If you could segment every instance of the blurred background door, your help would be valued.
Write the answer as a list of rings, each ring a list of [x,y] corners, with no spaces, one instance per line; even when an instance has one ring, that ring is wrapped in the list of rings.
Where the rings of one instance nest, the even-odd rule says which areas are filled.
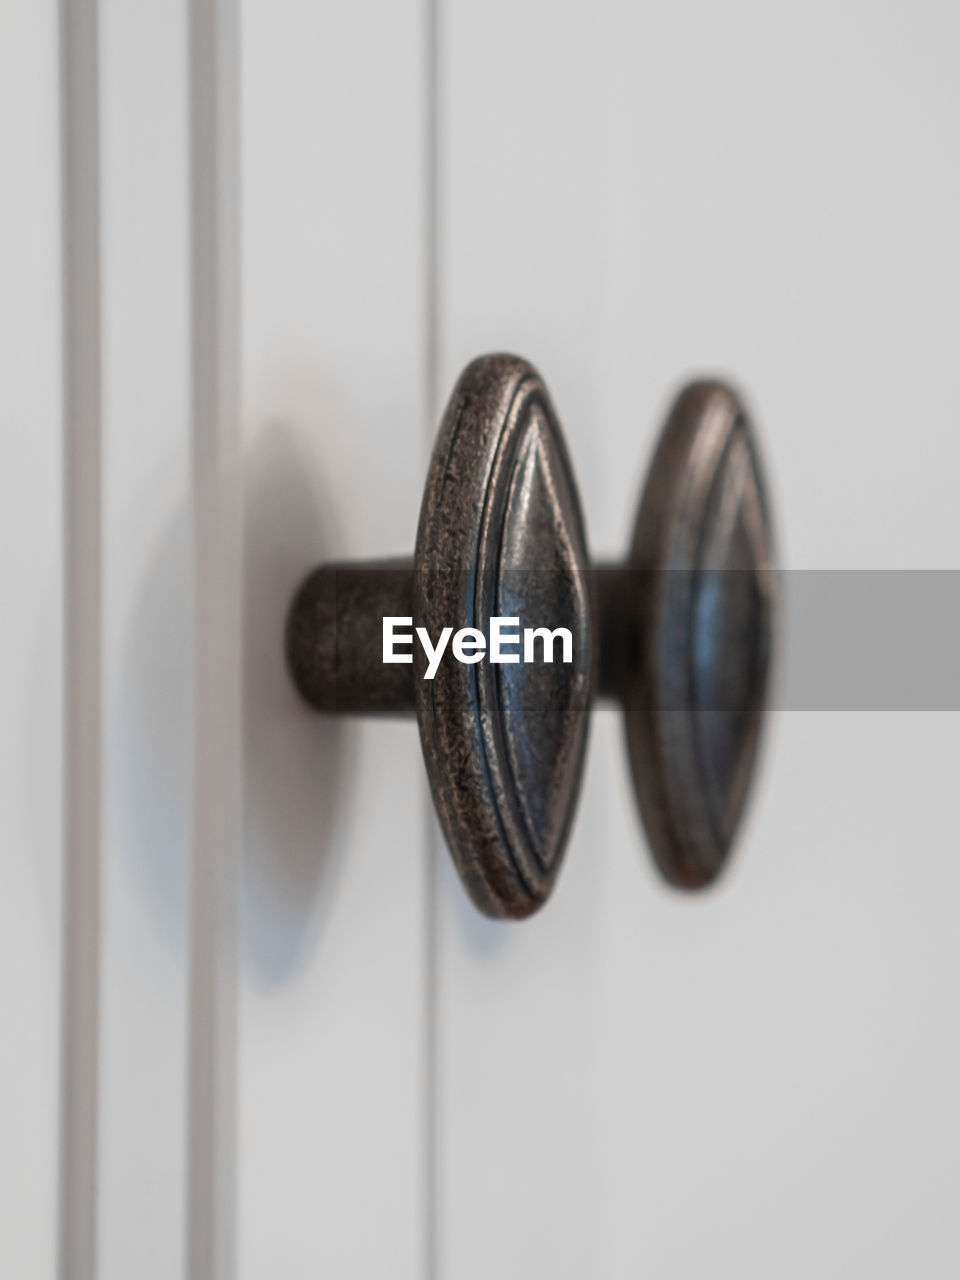
[[[478,352],[507,348],[531,358],[550,386],[570,445],[595,556],[621,553],[655,435],[678,382],[703,370],[733,376],[750,397],[768,458],[783,565],[808,570],[958,569],[956,353],[960,331],[960,85],[953,69],[960,21],[950,5],[709,3],[213,0],[128,5],[119,0],[5,0],[0,11],[4,379],[6,624],[2,632],[3,1045],[0,1054],[0,1270],[21,1277],[423,1277],[953,1277],[960,1267],[957,967],[956,713],[789,706],[771,713],[764,767],[733,867],[715,891],[682,897],[657,881],[633,811],[617,715],[597,711],[577,824],[556,893],[539,915],[518,925],[481,920],[466,900],[435,828],[413,723],[326,723],[300,707],[282,670],[283,611],[301,575],[323,558],[409,552],[434,428],[460,367]]]

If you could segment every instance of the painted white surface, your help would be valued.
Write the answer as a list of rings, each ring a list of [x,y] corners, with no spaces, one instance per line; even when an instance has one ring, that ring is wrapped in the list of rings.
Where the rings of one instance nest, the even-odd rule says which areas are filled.
[[[664,1277],[954,1274],[960,1261],[960,1237],[953,1212],[960,1116],[953,1097],[960,1042],[953,987],[960,951],[949,905],[960,890],[954,798],[956,715],[782,713],[775,716],[762,784],[733,872],[716,892],[687,901],[656,883],[632,810],[616,716],[597,715],[580,817],[557,895],[523,936],[470,919],[453,884],[443,907],[439,1030],[441,1273],[458,1279],[501,1273]],[[949,55],[958,37],[956,14],[945,6],[808,5],[792,13],[758,4],[605,6],[589,18],[579,5],[488,5],[451,4],[444,22],[444,368],[448,381],[469,354],[492,346],[517,348],[541,365],[568,433],[595,551],[617,555],[624,545],[653,438],[677,380],[702,368],[732,372],[748,389],[765,433],[787,562],[808,567],[957,567],[960,517],[955,491],[957,409],[953,354],[958,334],[960,180],[956,167],[960,95]]]
[[[60,953],[61,693],[62,560],[60,385],[60,239],[56,13],[53,5],[25,0],[0,7],[0,161],[5,197],[0,206],[0,334],[4,371],[0,383],[0,433],[4,444],[3,499],[0,503],[0,544],[3,548],[4,620],[0,633],[0,904],[0,1002],[4,1023],[0,1050],[0,1271],[13,1276],[51,1276],[56,1252],[56,1219]]]
[[[595,555],[620,554],[655,433],[676,382],[702,368],[732,372],[750,392],[770,459],[785,563],[805,567],[958,567],[956,352],[960,323],[958,18],[949,6],[817,2],[795,12],[754,4],[437,2],[437,242],[430,251],[430,11],[421,3],[191,0],[142,6],[99,3],[102,288],[102,559],[81,566],[102,581],[103,756],[99,902],[100,932],[77,949],[101,1002],[81,1066],[95,1072],[98,1113],[72,1119],[98,1152],[72,1228],[97,1246],[64,1269],[64,1280],[135,1276],[585,1277],[953,1277],[960,1265],[957,1070],[956,715],[777,712],[761,786],[733,872],[714,893],[687,900],[657,883],[635,819],[616,714],[596,713],[578,823],[556,895],[533,921],[492,925],[473,912],[433,828],[414,724],[324,722],[300,707],[283,672],[281,630],[290,591],[318,560],[410,552],[435,414],[464,362],[484,349],[516,349],[541,367],[566,428]],[[61,961],[63,473],[57,14],[53,5],[10,2],[0,9],[0,142],[8,190],[0,215],[1,419],[9,452],[2,515],[9,620],[0,634],[0,930],[8,957],[0,973],[0,1273],[40,1280],[55,1274]],[[208,616],[225,630],[242,586],[243,708],[216,663],[216,635],[196,626],[196,573],[218,590]],[[439,367],[431,389],[430,252],[438,265]],[[243,753],[242,816],[229,797]],[[230,544],[243,502],[243,558]]]
[[[771,461],[786,563],[815,569],[960,566],[960,511],[955,496],[957,406],[953,356],[958,338],[960,175],[948,158],[958,150],[960,91],[947,50],[958,41],[957,11],[942,5],[812,4],[791,12],[739,4],[610,12],[603,140],[603,350],[596,411],[610,432],[601,503],[587,495],[601,546],[624,534],[608,519],[633,497],[615,461],[626,454],[633,421],[649,431],[672,379],[694,367],[730,369],[751,391]],[[609,867],[603,1085],[607,1106],[608,1275],[842,1276],[953,1275],[960,1265],[960,1239],[949,1191],[957,1184],[960,1117],[954,1095],[960,1040],[953,986],[960,946],[948,904],[960,890],[954,791],[957,715],[786,713],[776,715],[762,783],[734,872],[716,894],[685,904],[636,874],[621,850]],[[622,830],[629,806],[619,790],[611,799],[610,831]]]
[[[324,720],[302,707],[286,676],[281,645],[285,610],[301,578],[324,559],[411,553],[425,466],[424,198],[423,145],[424,46],[421,5],[389,0],[373,5],[284,3],[245,4],[243,15],[243,359],[246,491],[246,837],[240,953],[238,1274],[251,1280],[266,1274],[419,1277],[423,1274],[425,982],[424,776],[415,724]]]

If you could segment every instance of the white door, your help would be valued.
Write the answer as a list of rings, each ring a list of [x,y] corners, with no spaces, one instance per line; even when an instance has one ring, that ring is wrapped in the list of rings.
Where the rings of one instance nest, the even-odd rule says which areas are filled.
[[[436,423],[461,366],[479,352],[512,349],[539,366],[563,421],[596,558],[621,555],[656,432],[677,383],[702,369],[735,376],[755,408],[771,475],[781,563],[810,572],[957,569],[955,352],[960,333],[960,85],[953,69],[960,22],[950,5],[818,1],[794,10],[755,4],[281,0],[5,0],[0,12],[4,501],[6,612],[0,668],[3,1048],[0,1052],[0,1271],[21,1278],[489,1277],[953,1277],[960,1266],[957,1002],[956,707],[850,710],[839,696],[798,696],[789,671],[809,618],[785,615],[785,670],[754,800],[731,871],[711,893],[681,896],[657,880],[635,815],[617,713],[596,710],[576,826],[556,892],[539,914],[518,924],[483,920],[465,897],[435,825],[414,722],[322,719],[301,706],[283,670],[283,618],[296,583],[320,560],[409,553]]]

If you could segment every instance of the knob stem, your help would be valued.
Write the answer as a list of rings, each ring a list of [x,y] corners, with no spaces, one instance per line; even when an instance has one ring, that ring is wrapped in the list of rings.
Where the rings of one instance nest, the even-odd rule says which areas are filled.
[[[412,664],[385,664],[382,659],[382,618],[386,616],[412,616],[413,561],[405,559],[364,562],[325,564],[310,574],[296,594],[288,616],[286,634],[287,661],[295,685],[309,704],[321,712],[365,714],[413,714],[415,707]]]
[[[639,573],[624,563],[596,565],[592,571],[592,595],[594,614],[594,634],[598,650],[597,695],[600,700],[620,702],[630,681],[635,678],[639,649],[639,638],[635,617]]]

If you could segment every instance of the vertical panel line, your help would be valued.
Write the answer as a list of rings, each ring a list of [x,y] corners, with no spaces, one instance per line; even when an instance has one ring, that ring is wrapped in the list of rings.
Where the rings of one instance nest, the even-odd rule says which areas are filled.
[[[63,870],[60,1083],[60,1147],[58,1221],[58,1274],[62,1280],[94,1280],[97,1258],[97,1218],[101,829],[101,614],[102,580],[101,513],[101,345],[98,54],[97,0],[61,0],[59,15],[63,309],[62,396],[64,455],[64,611]]]
[[[237,871],[241,834],[241,563],[239,414],[239,180],[238,25],[236,0],[190,0],[191,376],[193,451],[193,522],[195,638],[193,846],[191,861],[188,1086],[187,1269],[190,1280],[229,1280],[234,1271],[236,1045],[237,1041],[236,912]]]

